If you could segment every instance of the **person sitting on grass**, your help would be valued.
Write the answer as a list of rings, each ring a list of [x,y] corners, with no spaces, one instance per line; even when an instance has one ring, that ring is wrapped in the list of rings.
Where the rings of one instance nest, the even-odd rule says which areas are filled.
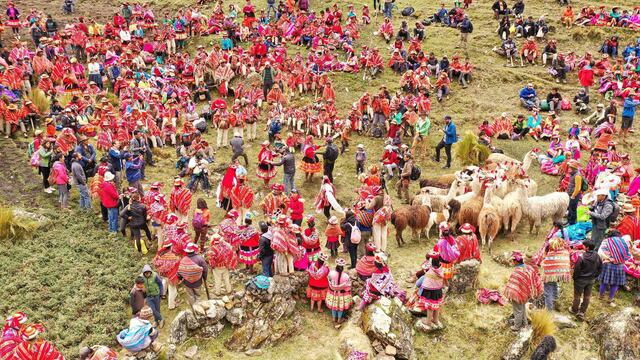
[[[528,83],[520,92],[519,96],[520,98],[521,105],[529,110],[539,107],[539,100],[535,89],[532,83]]]

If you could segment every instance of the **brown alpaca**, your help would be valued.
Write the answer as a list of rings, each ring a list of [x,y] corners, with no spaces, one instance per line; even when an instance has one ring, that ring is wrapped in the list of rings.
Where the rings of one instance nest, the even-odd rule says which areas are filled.
[[[493,240],[497,235],[501,227],[502,220],[497,208],[492,203],[492,193],[493,189],[491,184],[485,191],[485,195],[482,208],[479,213],[478,218],[478,224],[481,240],[482,248],[488,243],[489,252],[491,255],[491,245]]]
[[[483,206],[485,191],[485,186],[483,185],[479,193],[469,200],[461,204],[460,209],[458,213],[458,224],[462,224],[469,223],[478,229],[478,217],[481,210]]]
[[[428,224],[430,216],[430,210],[428,206],[416,205],[408,205],[400,208],[394,211],[391,216],[391,222],[394,226],[396,231],[396,238],[399,247],[405,244],[402,234],[405,228],[410,227],[412,230],[412,240],[415,240],[417,233],[419,241]]]

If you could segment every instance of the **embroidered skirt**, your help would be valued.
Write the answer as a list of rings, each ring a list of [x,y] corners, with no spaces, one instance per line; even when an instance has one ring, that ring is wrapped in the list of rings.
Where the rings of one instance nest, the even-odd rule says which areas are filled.
[[[256,171],[256,176],[264,180],[269,180],[275,177],[276,175],[276,170],[274,166],[270,164],[262,163],[260,163]]]
[[[301,170],[305,172],[306,173],[318,173],[323,171],[322,161],[321,163],[318,159],[313,159],[306,157],[305,156],[302,160],[301,166]]]
[[[308,298],[313,301],[324,301],[327,295],[328,289],[329,288],[320,288],[309,286],[307,288],[307,298]]]
[[[436,311],[441,309],[444,299],[442,289],[433,290],[423,289],[418,289],[414,295],[407,301],[406,305],[408,309],[412,312],[417,313],[423,313],[429,310]],[[420,295],[420,290],[422,292]]]
[[[353,302],[352,297],[350,291],[346,290],[339,290],[335,291],[333,290],[329,290],[326,296],[325,302],[327,307],[331,310],[340,311],[346,311],[352,306]]]

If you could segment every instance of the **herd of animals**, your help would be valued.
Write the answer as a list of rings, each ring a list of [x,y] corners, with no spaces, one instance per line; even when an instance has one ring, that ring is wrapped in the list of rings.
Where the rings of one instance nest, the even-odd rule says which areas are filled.
[[[396,239],[400,247],[404,244],[403,232],[408,226],[412,231],[412,238],[426,236],[428,240],[431,228],[443,221],[449,222],[454,229],[463,224],[468,223],[478,229],[482,246],[488,246],[490,253],[492,243],[500,231],[513,240],[514,234],[521,222],[529,221],[529,233],[538,234],[543,221],[550,219],[554,221],[562,221],[569,205],[569,195],[565,192],[554,192],[539,196],[537,192],[538,185],[527,173],[532,163],[538,156],[538,149],[533,149],[524,155],[523,161],[516,160],[504,154],[494,153],[489,156],[483,167],[469,166],[452,174],[443,175],[436,180],[420,180],[420,191],[413,199],[411,204],[395,209],[390,219],[396,230]]]

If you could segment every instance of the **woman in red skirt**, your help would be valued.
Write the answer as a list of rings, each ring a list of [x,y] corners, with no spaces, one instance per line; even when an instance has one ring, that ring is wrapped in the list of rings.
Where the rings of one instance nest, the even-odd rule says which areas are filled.
[[[270,148],[270,142],[266,141],[262,143],[262,148],[258,156],[258,167],[256,172],[256,176],[264,181],[265,187],[269,185],[270,180],[276,176],[276,170],[273,164],[274,152]]]
[[[336,261],[336,268],[330,272],[328,276],[329,286],[329,290],[326,297],[326,305],[332,312],[333,321],[340,325],[344,320],[345,312],[351,307],[353,302],[350,289],[351,283],[349,275],[343,272],[346,262],[343,258],[338,258]]]
[[[329,257],[326,254],[320,253],[317,260],[311,264],[307,270],[309,276],[309,280],[307,290],[307,296],[310,300],[310,310],[314,311],[314,304],[317,304],[318,313],[323,312],[322,304],[325,300],[329,286],[328,276],[329,270],[325,263]]]

